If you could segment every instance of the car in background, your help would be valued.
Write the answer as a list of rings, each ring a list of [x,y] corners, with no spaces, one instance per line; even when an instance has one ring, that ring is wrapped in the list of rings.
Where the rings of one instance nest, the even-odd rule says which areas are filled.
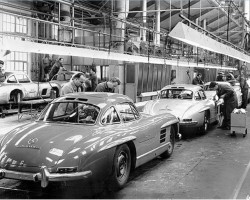
[[[220,85],[229,85],[235,90],[237,97],[238,102],[238,106],[239,108],[242,104],[242,95],[240,85],[238,82],[235,82],[233,85],[228,82],[224,81],[226,82],[215,81]],[[207,97],[211,99],[216,95],[216,91],[209,88],[210,82],[206,82],[208,83],[204,84],[204,89]]]
[[[248,80],[246,81],[248,85],[248,103],[250,103],[250,79],[246,79]]]
[[[180,127],[180,132],[183,138],[185,138],[193,135],[193,130],[195,129],[199,131],[199,133],[203,134],[208,131],[208,126],[218,121],[218,107],[215,101],[207,98],[205,93],[203,89],[198,85],[184,84],[175,84],[173,85],[168,85],[161,89],[157,99],[148,101],[144,106],[142,110],[146,113],[150,114],[154,114],[170,113],[174,115],[179,119]]]
[[[55,91],[57,97],[59,96],[61,87],[57,83],[39,82],[35,82],[30,79],[25,73],[21,72],[5,72],[5,74],[6,78],[4,82],[0,82],[0,104],[18,103],[18,101],[35,99],[44,98],[49,98],[51,95],[51,90]]]
[[[86,76],[83,72],[77,71],[61,71],[60,73],[56,74],[51,78],[50,83],[54,83],[58,84],[62,87],[63,87],[65,83],[69,82],[74,76],[75,75],[79,73],[80,73],[86,77]],[[88,87],[90,83],[89,84],[87,77],[86,80],[81,89],[81,91],[84,91],[84,88]]]
[[[73,93],[57,98],[44,109],[37,121],[19,127],[11,131],[5,135],[0,143],[0,178],[7,178],[31,181],[41,181],[41,187],[46,187],[49,182],[58,181],[72,181],[82,179],[91,179],[91,181],[105,181],[112,191],[124,187],[128,179],[130,172],[133,168],[137,167],[160,155],[167,158],[173,153],[175,139],[174,135],[179,132],[179,122],[177,118],[171,114],[153,115],[138,112],[131,99],[125,95],[113,93],[106,93],[88,92],[86,93]]]

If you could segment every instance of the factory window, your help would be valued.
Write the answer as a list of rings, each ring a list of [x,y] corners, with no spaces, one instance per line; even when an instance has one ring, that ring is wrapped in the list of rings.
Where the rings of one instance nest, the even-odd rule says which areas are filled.
[[[10,15],[6,14],[1,14],[0,17],[0,23],[1,21],[0,30],[2,30],[3,32],[7,32],[18,33],[27,34],[27,19]]]
[[[7,36],[7,34],[2,36],[1,40],[10,39],[21,40],[21,36],[23,36],[27,35],[27,19],[20,17],[14,16],[7,14],[1,13],[0,16],[0,32],[11,33],[15,34],[15,36],[11,34]],[[28,53],[22,52],[14,52],[12,51],[11,53],[3,57],[3,59],[5,62],[5,70],[8,71],[21,71],[27,73],[28,71],[27,62],[28,64]]]

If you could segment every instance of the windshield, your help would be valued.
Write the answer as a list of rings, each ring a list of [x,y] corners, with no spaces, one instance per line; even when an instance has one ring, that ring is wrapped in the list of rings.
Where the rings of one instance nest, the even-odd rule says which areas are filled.
[[[71,123],[90,124],[95,124],[96,122],[97,117],[100,111],[100,108],[94,105],[80,102],[72,102],[66,101],[64,102],[56,102],[48,105],[41,114],[38,120],[48,122],[64,122]]]
[[[192,99],[193,96],[193,92],[191,90],[181,89],[165,89],[167,90],[162,90],[159,96],[160,99]]]

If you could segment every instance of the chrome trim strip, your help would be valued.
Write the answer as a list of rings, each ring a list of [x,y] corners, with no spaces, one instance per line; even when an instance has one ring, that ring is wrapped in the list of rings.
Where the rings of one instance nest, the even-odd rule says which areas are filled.
[[[137,157],[137,160],[142,158],[143,157],[144,157],[153,152],[158,150],[159,149],[160,149],[170,144],[170,142],[166,143],[148,152]]]
[[[189,126],[198,124],[198,121],[189,121],[191,122],[187,121],[185,122],[183,121],[178,124],[183,125]]]

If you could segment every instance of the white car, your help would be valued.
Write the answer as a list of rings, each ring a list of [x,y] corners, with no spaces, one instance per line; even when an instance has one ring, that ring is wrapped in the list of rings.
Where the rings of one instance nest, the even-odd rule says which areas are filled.
[[[56,83],[42,82],[33,82],[25,73],[21,72],[5,72],[5,74],[6,78],[4,82],[0,82],[0,105],[12,103],[17,103],[18,101],[35,99],[44,98],[49,98],[51,94],[51,90],[54,90],[56,93],[56,97],[58,97],[60,93],[60,85]]]
[[[200,134],[206,133],[209,126],[211,124],[218,122],[218,110],[216,102],[206,97],[204,90],[200,86],[188,84],[176,84],[172,85],[168,85],[161,89],[158,96],[158,99],[148,101],[142,109],[144,113],[151,114],[155,114],[170,113],[176,116],[180,121],[180,132],[184,138],[188,137],[193,135],[194,129],[198,130]]]

